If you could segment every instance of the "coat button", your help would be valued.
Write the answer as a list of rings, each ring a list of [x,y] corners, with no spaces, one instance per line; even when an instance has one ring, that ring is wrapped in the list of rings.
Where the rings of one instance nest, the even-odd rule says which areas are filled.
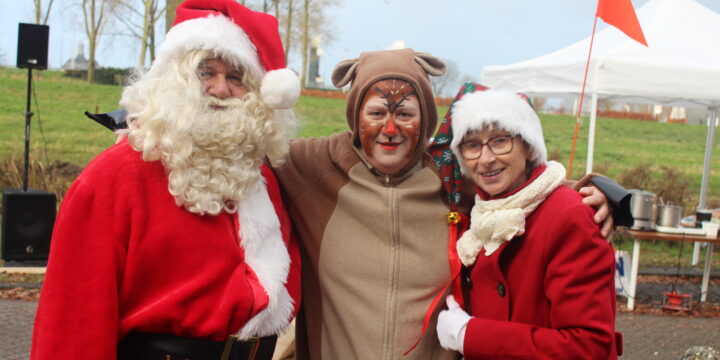
[[[506,293],[506,290],[504,285],[502,284],[504,283],[498,283],[497,287],[497,291],[500,297],[504,297]]]
[[[463,281],[466,287],[466,288],[471,289],[472,287],[472,283],[469,272],[463,275]]]

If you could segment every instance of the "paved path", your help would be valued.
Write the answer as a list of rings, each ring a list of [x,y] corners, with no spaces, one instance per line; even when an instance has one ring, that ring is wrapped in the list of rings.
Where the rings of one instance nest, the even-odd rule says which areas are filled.
[[[626,360],[678,360],[686,349],[692,346],[699,345],[711,346],[720,350],[720,319],[697,318],[670,316],[651,316],[627,314],[618,314],[616,326],[617,330],[624,333],[625,355],[620,358]],[[28,358],[32,328],[37,302],[32,302],[0,299],[0,360],[19,360]]]
[[[672,316],[654,316],[623,314],[618,314],[616,322],[616,329],[623,333],[625,354],[620,358],[624,360],[679,360],[686,349],[697,345],[710,346],[716,349],[720,349],[720,318],[696,318]]]
[[[14,300],[8,300],[0,299],[0,359],[5,360],[12,360],[29,359],[30,341],[32,334],[32,326],[37,306],[37,302],[33,302]]]

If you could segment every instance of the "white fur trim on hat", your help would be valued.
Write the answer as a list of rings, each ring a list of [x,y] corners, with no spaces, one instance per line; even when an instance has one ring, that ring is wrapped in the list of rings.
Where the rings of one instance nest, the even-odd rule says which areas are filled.
[[[266,72],[259,59],[256,48],[246,33],[240,27],[225,16],[209,16],[207,17],[187,20],[173,26],[168,33],[159,50],[158,55],[153,66],[167,66],[172,58],[180,57],[193,50],[205,50],[212,51],[220,55],[237,59],[260,79],[264,76]]]
[[[191,50],[208,50],[226,58],[236,59],[251,71],[261,84],[260,94],[263,102],[273,109],[290,109],[300,97],[300,84],[297,75],[291,70],[286,68],[274,70],[267,72],[263,66],[258,56],[257,49],[247,34],[235,23],[224,16],[209,16],[207,17],[187,20],[173,26],[167,34],[165,40],[160,48],[158,56],[153,66],[157,71],[170,63],[170,59],[180,57]]]
[[[500,128],[512,134],[521,136],[523,140],[529,144],[531,154],[530,159],[534,166],[546,163],[547,159],[547,154],[540,120],[535,112],[529,104],[517,94],[508,91],[492,90],[475,92],[465,95],[452,106],[452,124],[453,138],[450,147],[457,157],[461,159],[458,148],[464,137],[469,131],[481,130],[485,127],[494,124]],[[464,166],[463,161],[460,161],[462,171],[466,174],[468,173]]]
[[[260,91],[263,102],[273,109],[290,109],[296,102],[300,95],[300,83],[298,78],[294,71],[285,68],[269,71],[263,78]]]
[[[239,218],[241,241],[241,245],[244,249],[246,262],[254,272],[269,297],[268,306],[248,321],[238,333],[243,340],[255,335],[266,336],[279,333],[288,326],[291,319],[294,307],[294,303],[285,285],[287,281],[290,267],[290,256],[283,240],[279,220],[269,196],[264,178],[259,183],[259,191],[252,192],[239,203],[237,214]]]

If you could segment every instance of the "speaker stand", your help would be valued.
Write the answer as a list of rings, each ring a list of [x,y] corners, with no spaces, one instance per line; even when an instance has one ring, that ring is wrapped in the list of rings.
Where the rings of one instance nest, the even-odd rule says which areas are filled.
[[[31,111],[31,100],[32,78],[32,68],[28,68],[28,75],[27,98],[27,104],[25,118],[25,138],[24,161],[23,188],[23,192],[27,192],[28,188],[29,166],[29,155],[30,139],[31,119],[34,114]]]

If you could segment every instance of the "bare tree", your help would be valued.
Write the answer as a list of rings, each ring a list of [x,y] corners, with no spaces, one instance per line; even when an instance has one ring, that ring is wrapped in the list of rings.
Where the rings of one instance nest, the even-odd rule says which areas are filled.
[[[435,77],[430,77],[430,79],[435,96],[450,96],[454,95],[453,92],[460,88],[461,80],[469,79],[468,75],[462,77],[458,66],[453,60],[448,59],[444,59],[446,66],[446,71],[443,76]]]
[[[82,0],[81,6],[83,14],[85,31],[88,38],[89,44],[88,66],[87,81],[91,83],[94,79],[95,67],[95,54],[103,28],[106,24],[108,19],[116,8],[116,0]]]
[[[309,10],[310,0],[304,0],[303,7],[303,14],[302,33],[301,46],[302,52],[301,56],[302,60],[302,69],[300,75],[300,83],[302,88],[306,88],[307,78],[308,61],[309,27]]]
[[[54,0],[49,0],[47,4],[47,8],[43,17],[43,11],[42,13],[43,8],[42,4],[43,0],[33,0],[34,4],[35,12],[35,24],[47,25],[48,20],[49,16]],[[41,21],[42,18],[42,23]]]
[[[291,49],[293,37],[292,38],[293,30],[292,32],[293,18],[293,0],[287,0],[287,15],[285,19],[285,23],[286,27],[284,44],[285,46],[285,51],[286,63]]]
[[[117,0],[118,9],[115,13],[117,19],[123,24],[133,37],[137,38],[140,42],[140,49],[138,61],[138,66],[144,66],[149,51],[151,63],[154,59],[155,47],[155,27],[157,23],[164,14],[165,8],[159,8],[159,0]],[[137,9],[142,7],[142,11]]]

